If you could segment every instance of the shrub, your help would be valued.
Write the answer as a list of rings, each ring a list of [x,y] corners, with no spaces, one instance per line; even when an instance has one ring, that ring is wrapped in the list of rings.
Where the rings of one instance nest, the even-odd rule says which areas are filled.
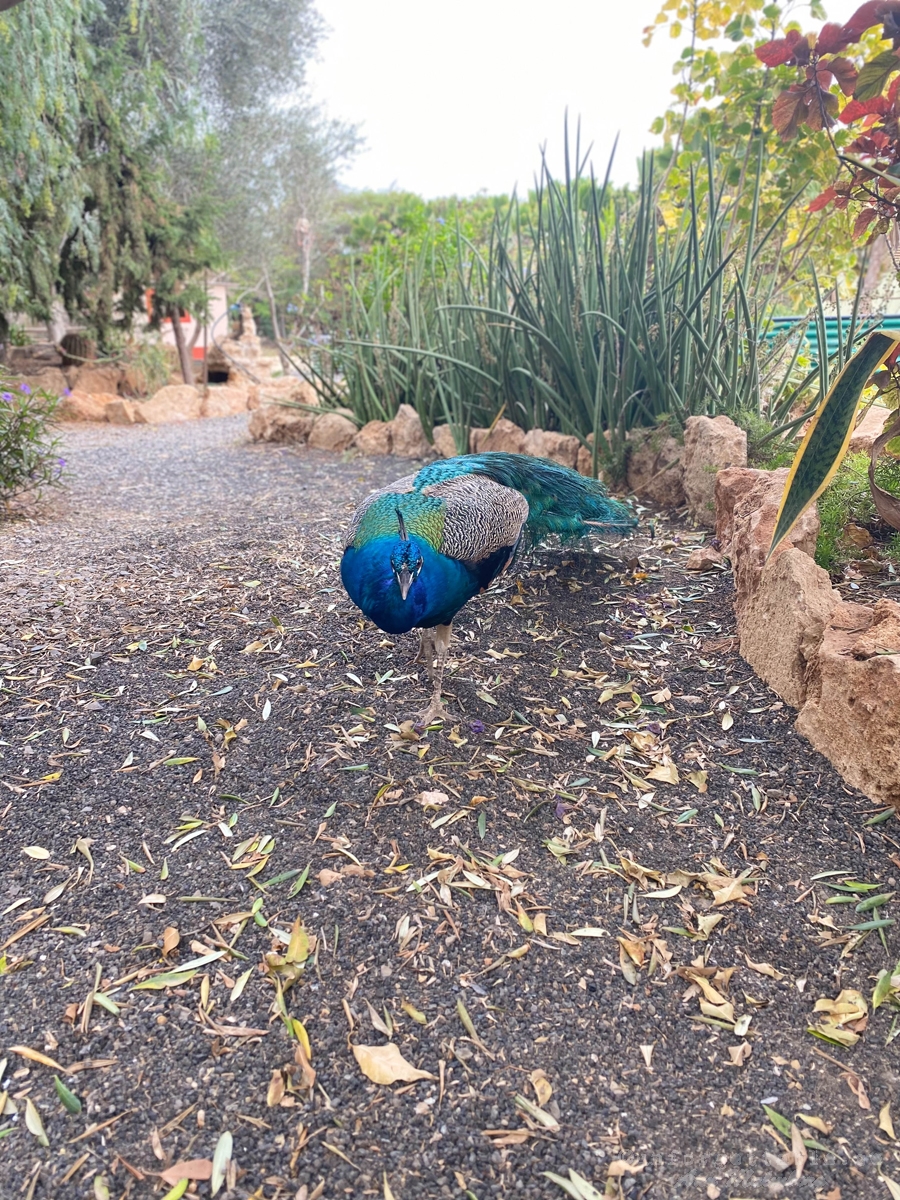
[[[877,542],[881,527],[870,491],[868,476],[869,455],[865,453],[847,455],[831,483],[818,501],[821,525],[814,558],[820,567],[831,572],[838,571],[844,563],[859,556],[859,550],[845,537],[849,526],[873,527]],[[900,460],[884,456],[875,465],[875,479],[877,484],[894,495],[900,493]],[[882,556],[900,562],[900,533],[882,541],[878,547]]]
[[[50,426],[59,398],[44,391],[34,391],[26,384],[14,384],[0,374],[0,505],[7,506],[13,498],[28,493],[39,495],[44,488],[60,484],[66,462],[58,455],[58,438],[53,435]]]

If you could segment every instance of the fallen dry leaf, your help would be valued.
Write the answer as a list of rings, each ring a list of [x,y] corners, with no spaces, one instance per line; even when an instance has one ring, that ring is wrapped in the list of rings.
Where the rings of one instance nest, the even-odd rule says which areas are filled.
[[[819,1117],[809,1115],[799,1112],[796,1119],[828,1136],[833,1131],[834,1125]]]
[[[542,1106],[546,1105],[549,1101],[553,1093],[553,1088],[543,1070],[537,1069],[530,1073],[529,1079],[534,1088],[538,1104]]]
[[[795,1179],[800,1180],[808,1158],[808,1153],[798,1126],[792,1122],[791,1125],[791,1142],[795,1171]]]
[[[205,1181],[211,1179],[213,1162],[209,1159],[194,1159],[176,1163],[160,1173],[160,1177],[173,1188],[181,1179],[187,1179],[195,1181]]]
[[[399,1081],[412,1082],[422,1079],[436,1079],[433,1074],[418,1069],[404,1059],[396,1044],[390,1043],[383,1046],[374,1046],[356,1045],[352,1047],[355,1058],[363,1073],[374,1083],[385,1085]]]
[[[750,1057],[752,1053],[752,1047],[749,1042],[744,1041],[738,1045],[728,1047],[728,1053],[731,1061],[729,1065],[740,1066],[744,1065]]]
[[[607,1175],[611,1178],[615,1178],[622,1177],[626,1175],[635,1175],[641,1172],[646,1166],[646,1161],[639,1164],[630,1162],[624,1159],[617,1159],[610,1162],[607,1169]]]
[[[756,963],[751,960],[749,956],[745,954],[744,956],[748,967],[752,970],[758,973],[771,978],[776,981],[782,980],[785,975],[768,963]]]
[[[879,1115],[879,1129],[886,1133],[891,1140],[896,1140],[896,1137],[892,1121],[890,1110],[891,1102],[887,1101],[880,1110]]]

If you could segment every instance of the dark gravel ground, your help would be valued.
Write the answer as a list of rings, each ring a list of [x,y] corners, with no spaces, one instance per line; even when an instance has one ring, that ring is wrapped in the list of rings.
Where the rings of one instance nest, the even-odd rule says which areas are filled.
[[[855,904],[826,905],[832,881],[860,880],[891,894],[900,878],[900,829],[837,776],[792,730],[792,717],[735,653],[728,575],[690,578],[681,565],[697,535],[674,522],[603,556],[551,549],[463,613],[446,686],[455,723],[417,737],[408,720],[428,699],[412,636],[392,641],[363,621],[341,592],[337,568],[340,532],[353,503],[409,465],[250,445],[241,419],[158,428],[66,430],[71,486],[33,515],[0,527],[0,1060],[0,1196],[72,1198],[165,1195],[172,1184],[158,1174],[180,1160],[210,1160],[223,1132],[233,1135],[233,1158],[220,1197],[563,1197],[547,1173],[578,1172],[606,1196],[764,1198],[785,1193],[822,1200],[893,1195],[880,1175],[900,1181],[900,1153],[881,1110],[898,1094],[898,1007],[870,1008],[876,976],[900,958],[896,926],[862,936]],[[810,1036],[815,1001],[855,987],[869,1003],[868,1026],[851,1048]],[[381,1087],[364,1077],[350,1046],[386,1044],[386,1028],[407,1061],[433,1077]],[[768,1120],[762,1101],[822,1146],[790,1166],[791,1131]],[[283,1017],[304,1022],[315,1081],[298,1046]],[[55,1072],[83,1102],[69,1115],[53,1090]],[[199,958],[202,963],[167,981],[154,978]],[[47,1056],[60,1070],[22,1054],[21,1047]],[[201,1180],[186,1195],[210,1195]]]

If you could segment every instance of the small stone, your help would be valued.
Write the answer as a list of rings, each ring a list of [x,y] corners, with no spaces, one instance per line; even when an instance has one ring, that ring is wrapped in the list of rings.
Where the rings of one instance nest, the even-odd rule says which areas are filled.
[[[248,433],[253,441],[264,441],[282,444],[305,444],[316,419],[314,415],[298,409],[272,403],[265,403],[252,411],[248,425]]]
[[[432,448],[426,437],[416,410],[408,404],[401,404],[396,414],[390,423],[392,446],[392,452],[395,456],[413,458],[429,458],[433,456]]]
[[[480,453],[496,451],[511,453],[520,453],[524,452],[525,433],[522,429],[506,418],[502,418],[496,422],[491,430],[477,428],[470,431],[470,450],[474,453]]]
[[[683,481],[684,470],[683,463],[684,448],[664,426],[651,429],[633,430],[629,435],[629,450],[627,466],[627,481],[629,489],[642,499],[667,508],[679,508],[685,504]]]
[[[785,702],[800,708],[806,699],[807,657],[818,646],[824,627],[841,598],[831,586],[829,575],[801,550],[792,547],[772,559],[762,568],[758,585],[741,608],[738,627],[741,655]]]
[[[247,389],[230,385],[214,385],[209,387],[207,396],[202,397],[200,416],[207,418],[223,417],[239,414],[248,410],[249,406],[249,394]]]
[[[689,417],[685,425],[683,467],[683,487],[690,515],[696,523],[711,528],[716,525],[715,494],[715,481],[718,471],[733,467],[747,467],[747,434],[725,415],[712,418],[700,416]]]
[[[353,443],[354,447],[363,454],[379,456],[391,454],[392,448],[392,432],[390,424],[379,420],[372,420],[365,425],[356,433]]]
[[[889,417],[893,415],[889,410],[873,406],[865,415],[862,420],[852,433],[848,449],[849,453],[868,453],[877,437],[882,433]]]
[[[445,424],[433,427],[433,449],[441,456],[445,458],[452,458],[458,456],[460,452],[457,448],[450,425]]]
[[[743,611],[756,591],[770,547],[782,494],[788,474],[788,468],[770,472],[744,468],[731,468],[719,472],[716,477],[716,535],[723,552],[731,557],[735,583],[735,608],[739,622]],[[776,556],[794,547],[813,557],[819,530],[818,510],[812,505],[801,517],[787,538],[783,539],[776,552]]]
[[[199,389],[191,385],[169,385],[158,390],[151,399],[141,404],[141,410],[147,423],[156,424],[165,424],[194,419],[201,417],[202,395]]]
[[[523,452],[534,456],[548,459],[570,468],[575,469],[581,447],[578,438],[552,431],[534,429],[525,434],[523,445]]]
[[[722,554],[710,546],[702,546],[694,549],[688,557],[685,563],[685,569],[691,571],[707,571],[724,566],[725,560]]]
[[[872,657],[859,657],[859,652],[879,646],[883,637],[890,644],[900,623],[900,607],[893,601],[879,601],[875,608],[851,603],[838,604],[824,628],[823,638],[809,661],[805,702],[796,721],[796,729],[833,763],[845,780],[879,803],[900,805],[900,774],[896,768],[900,757],[900,653],[874,653]]]
[[[109,403],[119,400],[119,396],[107,393],[91,394],[76,390],[67,395],[62,395],[55,411],[55,419],[62,421],[105,421],[107,417],[106,408]]]
[[[313,449],[336,451],[343,451],[351,445],[357,433],[357,427],[349,418],[337,412],[326,412],[315,418],[307,440],[308,446]]]
[[[106,404],[105,409],[105,418],[107,422],[117,425],[147,424],[143,411],[143,406],[133,401],[122,398],[118,398]]]

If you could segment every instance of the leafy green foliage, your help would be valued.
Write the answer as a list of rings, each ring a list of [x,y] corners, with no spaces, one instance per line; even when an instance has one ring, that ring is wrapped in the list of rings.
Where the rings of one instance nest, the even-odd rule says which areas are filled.
[[[871,238],[887,232],[900,218],[900,137],[900,65],[896,53],[900,32],[897,9],[889,3],[863,3],[845,24],[826,23],[817,33],[802,35],[794,25],[755,50],[756,57],[768,68],[791,70],[791,80],[780,88],[771,110],[772,124],[785,141],[795,137],[803,126],[807,135],[826,131],[836,165],[844,169],[845,176],[828,186],[809,207],[812,212],[829,208],[854,211],[853,236]]]
[[[852,526],[868,527],[878,518],[869,487],[868,475],[869,455],[863,453],[847,455],[831,483],[818,500],[818,509],[821,523],[815,557],[819,566],[830,572],[836,572],[846,562],[858,556],[859,551],[847,537],[848,528]],[[900,495],[900,459],[882,458],[875,467],[876,482],[887,491]],[[895,534],[882,544],[882,556],[900,564],[900,534]]]
[[[472,424],[488,425],[502,411],[525,428],[557,429],[594,445],[597,462],[613,473],[622,469],[628,430],[666,417],[681,423],[692,413],[756,412],[782,430],[814,379],[793,379],[804,342],[799,332],[767,340],[767,323],[778,298],[778,247],[786,234],[784,221],[748,231],[741,255],[728,252],[740,206],[720,180],[715,156],[709,146],[703,163],[705,188],[694,187],[683,211],[661,224],[652,156],[644,160],[640,190],[618,194],[586,175],[580,162],[559,182],[544,167],[536,197],[524,207],[514,199],[495,214],[487,244],[479,248],[457,230],[448,242],[428,237],[396,267],[388,253],[375,253],[376,270],[350,290],[345,337],[335,348],[332,368],[346,379],[347,399],[360,420],[390,417],[401,402],[416,406],[427,432],[438,419],[448,422],[461,449]],[[758,193],[759,170],[750,144],[746,187]]]
[[[667,172],[662,203],[678,206],[684,203],[689,189],[690,169],[701,159],[707,139],[714,142],[726,182],[738,189],[746,171],[745,146],[748,138],[758,139],[763,151],[758,220],[767,225],[787,203],[788,244],[797,265],[813,247],[820,274],[829,279],[856,268],[856,257],[850,224],[808,210],[807,204],[833,181],[836,167],[832,139],[847,141],[846,131],[810,132],[785,155],[773,109],[774,98],[794,81],[795,69],[782,64],[763,65],[755,50],[762,38],[777,39],[790,23],[788,7],[757,0],[667,0],[653,25],[645,31],[645,43],[664,27],[684,44],[672,72],[677,76],[671,107],[651,126],[654,133],[663,135],[664,146],[658,159]],[[792,308],[802,311],[809,306],[809,273],[797,270],[785,298]],[[748,229],[754,219],[748,194],[741,200],[739,229]],[[820,5],[813,5],[813,16],[825,19]]]
[[[0,504],[6,505],[11,499],[26,493],[40,494],[45,487],[60,484],[66,462],[58,456],[58,440],[52,435],[50,424],[59,398],[42,391],[32,391],[27,384],[13,385],[0,371]]]

